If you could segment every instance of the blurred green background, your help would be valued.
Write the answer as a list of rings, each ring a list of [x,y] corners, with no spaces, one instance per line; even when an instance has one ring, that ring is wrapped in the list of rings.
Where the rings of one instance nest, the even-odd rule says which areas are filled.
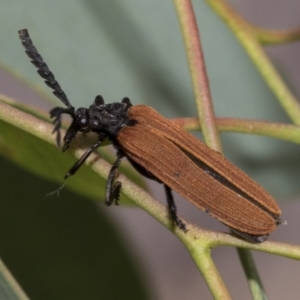
[[[167,117],[196,116],[192,90],[182,38],[175,10],[171,1],[137,1],[67,0],[63,1],[29,0],[5,0],[1,2],[0,17],[1,49],[0,53],[1,73],[0,92],[20,101],[26,101],[47,109],[58,103],[30,63],[19,40],[17,30],[27,27],[35,44],[71,101],[75,107],[90,105],[97,94],[102,94],[107,103],[119,101],[127,95],[133,103],[150,105]],[[32,299],[124,299],[124,295],[129,299],[156,299],[156,294],[165,295],[152,285],[156,278],[149,280],[145,267],[140,269],[139,260],[126,250],[126,238],[117,233],[114,227],[106,217],[107,213],[91,202],[64,190],[60,197],[44,198],[45,194],[56,189],[59,185],[47,182],[1,159],[0,242],[0,256]],[[217,116],[289,121],[247,56],[230,31],[203,1],[193,1],[199,27]],[[223,134],[222,138],[225,155],[266,188],[277,199],[282,202],[292,198],[299,193],[299,146],[267,138],[236,134]],[[280,9],[274,10],[275,4],[263,8],[245,1],[243,6],[232,1],[243,13],[252,12],[244,7],[253,7],[252,16],[262,16],[261,20],[275,20],[270,23],[261,23],[277,28],[299,25],[292,1],[285,2],[285,8],[292,7],[288,18],[280,18]],[[269,52],[275,63],[294,90],[299,94],[297,83],[280,58],[280,52]],[[276,47],[292,60],[297,58],[298,43],[284,52],[283,47]],[[156,241],[160,233],[153,232],[151,243],[162,248]],[[33,87],[46,96],[43,101],[41,95],[34,94],[29,87]],[[168,245],[164,236],[165,246],[168,254],[174,250]],[[182,296],[178,291],[177,296],[180,300]]]

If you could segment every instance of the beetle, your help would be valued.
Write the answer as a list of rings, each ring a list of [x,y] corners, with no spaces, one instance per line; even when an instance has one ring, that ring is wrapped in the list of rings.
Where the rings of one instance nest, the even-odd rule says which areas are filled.
[[[258,243],[265,241],[271,232],[282,222],[280,218],[281,211],[276,202],[262,187],[218,152],[210,148],[190,134],[161,115],[149,106],[141,105],[133,106],[127,97],[120,102],[105,104],[102,96],[97,95],[92,105],[88,108],[81,107],[76,110],[71,104],[66,95],[33,44],[27,30],[19,30],[19,36],[32,63],[37,67],[37,71],[51,89],[53,93],[67,108],[55,107],[50,112],[50,117],[54,119],[54,131],[57,144],[60,148],[61,138],[60,130],[62,114],[71,115],[72,121],[63,139],[62,151],[67,150],[78,132],[93,132],[97,134],[98,139],[69,170],[65,178],[75,174],[91,153],[97,149],[106,138],[110,139],[117,151],[117,158],[109,173],[106,186],[105,204],[109,206],[113,203],[118,204],[121,188],[121,181],[114,182],[115,174],[123,158],[126,157],[136,170],[141,174],[164,185],[170,218],[180,229],[186,232],[186,225],[177,215],[176,207],[173,199],[172,190],[180,194],[196,206],[222,222],[243,238],[251,242]]]

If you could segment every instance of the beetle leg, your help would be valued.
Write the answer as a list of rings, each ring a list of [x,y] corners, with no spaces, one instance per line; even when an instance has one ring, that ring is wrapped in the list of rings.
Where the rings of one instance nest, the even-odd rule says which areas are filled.
[[[122,184],[118,180],[114,185],[113,183],[115,175],[116,172],[120,164],[123,157],[124,157],[124,153],[120,151],[118,151],[117,155],[117,159],[110,170],[106,185],[106,190],[105,205],[110,206],[114,201],[117,206],[119,200],[120,192]]]
[[[73,119],[73,120],[66,133],[63,139],[64,144],[62,148],[62,151],[65,152],[67,150],[74,139],[76,135],[79,130],[79,127],[77,121],[76,123],[76,119]]]
[[[187,232],[186,226],[182,220],[177,216],[177,211],[175,203],[173,197],[172,192],[170,187],[164,184],[165,191],[166,193],[168,209],[169,214],[172,220],[179,228],[185,232]]]
[[[56,142],[58,147],[61,148],[61,135],[60,131],[61,125],[61,118],[62,114],[69,114],[73,119],[74,121],[74,107],[70,108],[54,107],[50,112],[50,118],[54,118],[53,122],[54,126],[54,128],[52,132],[52,134],[56,132],[57,133],[56,138]]]
[[[105,138],[105,137],[100,136],[98,141],[87,150],[82,156],[71,168],[65,176],[64,178],[67,179],[69,176],[74,175],[81,166],[95,149],[96,149],[100,146],[102,142]]]

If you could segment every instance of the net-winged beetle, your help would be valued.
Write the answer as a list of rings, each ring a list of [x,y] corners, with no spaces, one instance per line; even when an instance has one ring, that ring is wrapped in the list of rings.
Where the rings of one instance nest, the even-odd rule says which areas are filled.
[[[281,213],[280,209],[274,199],[258,184],[220,154],[207,146],[148,106],[142,105],[133,106],[128,98],[124,98],[121,102],[106,104],[101,96],[96,97],[93,104],[88,108],[80,108],[76,110],[70,103],[66,95],[33,44],[26,29],[19,30],[19,36],[32,63],[37,67],[39,75],[44,79],[46,84],[53,90],[53,94],[65,104],[67,108],[55,107],[50,112],[50,117],[54,119],[54,131],[57,135],[57,143],[60,147],[60,138],[61,118],[62,114],[70,114],[72,122],[63,139],[64,144],[61,150],[65,151],[70,145],[78,132],[95,132],[99,138],[71,168],[65,177],[67,178],[75,173],[93,151],[97,149],[106,138],[110,139],[117,150],[117,159],[111,169],[107,180],[105,202],[108,206],[118,201],[121,188],[121,182],[113,183],[116,171],[120,164],[123,157],[127,157],[131,164],[143,175],[164,184],[170,217],[179,228],[186,232],[186,226],[177,215],[176,208],[171,191],[174,190],[180,194],[200,209],[208,213],[229,227],[241,236],[251,242],[263,242],[281,221],[279,217]]]

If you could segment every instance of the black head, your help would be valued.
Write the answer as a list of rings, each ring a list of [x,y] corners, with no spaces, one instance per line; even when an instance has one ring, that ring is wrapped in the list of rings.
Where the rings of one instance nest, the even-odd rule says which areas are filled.
[[[61,118],[60,114],[65,113],[70,114],[73,120],[63,140],[64,142],[63,150],[67,149],[76,136],[77,132],[89,132],[91,131],[97,133],[103,140],[107,137],[112,138],[118,134],[119,130],[126,126],[133,125],[133,121],[129,120],[128,114],[128,110],[132,105],[129,99],[125,98],[120,102],[105,104],[102,96],[97,96],[93,104],[88,108],[78,108],[75,112],[71,113],[65,110],[59,110],[58,108],[54,108],[50,113],[51,117],[56,119]],[[53,114],[53,111],[60,115]]]

